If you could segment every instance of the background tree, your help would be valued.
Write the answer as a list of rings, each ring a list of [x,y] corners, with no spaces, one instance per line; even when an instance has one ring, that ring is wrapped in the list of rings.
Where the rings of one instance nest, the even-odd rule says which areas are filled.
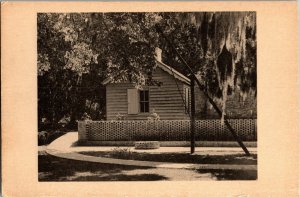
[[[203,12],[201,13],[161,13],[163,20],[159,25],[165,35],[172,43],[176,49],[189,65],[209,94],[222,107],[222,120],[225,115],[227,96],[232,94],[236,88],[244,100],[248,94],[256,95],[256,22],[255,13],[251,12],[215,12],[207,13]],[[177,65],[177,69],[184,73],[189,74],[187,69],[174,50],[172,46],[162,40],[162,47],[166,50],[165,61],[170,65]]]
[[[134,82],[138,85],[145,83],[144,71],[149,71],[155,66],[154,54],[155,42],[155,38],[151,29],[151,25],[155,19],[152,14],[138,13],[134,14],[126,13],[111,14],[91,13],[85,13],[81,14],[38,14],[38,77],[39,89],[38,93],[39,101],[39,118],[44,117],[51,121],[53,128],[57,127],[57,122],[64,117],[69,116],[73,125],[87,110],[90,114],[92,106],[101,113],[93,116],[92,119],[99,119],[104,118],[105,102],[105,93],[100,83],[107,77],[112,77],[115,81],[122,80],[129,80]]]

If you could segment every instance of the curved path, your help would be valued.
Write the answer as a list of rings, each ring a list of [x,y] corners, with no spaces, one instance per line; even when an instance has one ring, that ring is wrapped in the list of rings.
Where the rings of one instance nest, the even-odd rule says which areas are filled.
[[[57,139],[47,146],[46,151],[49,154],[57,157],[76,160],[92,162],[112,164],[127,165],[136,166],[151,167],[162,168],[185,169],[213,169],[240,170],[257,170],[257,165],[219,164],[202,164],[180,163],[159,162],[145,161],[130,160],[101,157],[90,156],[81,154],[78,152],[89,151],[107,151],[112,149],[113,147],[87,146],[76,146],[76,144],[78,133],[76,132],[71,132],[64,135]],[[201,147],[196,154],[213,155],[233,154],[244,153],[238,148],[227,148],[205,147]],[[164,152],[189,152],[189,147],[161,147],[160,149],[152,150],[138,150],[132,149],[132,151],[141,152],[149,152],[157,154]],[[251,148],[249,152],[256,153],[256,148]]]

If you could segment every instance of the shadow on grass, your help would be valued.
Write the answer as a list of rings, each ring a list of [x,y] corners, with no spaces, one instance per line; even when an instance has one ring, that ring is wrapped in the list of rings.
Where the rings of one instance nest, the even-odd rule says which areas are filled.
[[[39,181],[146,181],[163,180],[167,180],[167,178],[163,176],[156,174],[131,174],[127,172],[133,171],[139,169],[152,169],[148,167],[143,167],[127,166],[111,164],[105,164],[89,162],[71,160],[58,158],[53,156],[47,155],[38,155],[38,163]]]
[[[100,176],[85,176],[76,178],[71,181],[75,181],[114,181],[152,181],[167,180],[167,178],[163,176],[155,174],[144,174],[134,175],[116,174],[112,174],[114,175]]]
[[[139,152],[133,152],[127,149],[115,149],[111,151],[93,151],[79,152],[81,154],[98,157],[114,158],[119,159],[135,160],[146,161],[169,162],[176,163],[182,163],[205,164],[230,164],[251,165],[257,165],[257,155],[252,155],[248,157],[241,154],[223,155],[192,155],[185,153],[163,153],[155,154]]]
[[[257,180],[257,170],[204,170],[200,169],[202,170],[197,170],[198,173],[210,173],[218,180]]]

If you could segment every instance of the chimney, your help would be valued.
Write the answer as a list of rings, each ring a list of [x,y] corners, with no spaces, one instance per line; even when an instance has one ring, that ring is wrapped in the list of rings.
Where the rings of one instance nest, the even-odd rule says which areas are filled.
[[[157,60],[157,61],[162,62],[162,50],[160,48],[156,47],[155,50],[155,56]]]

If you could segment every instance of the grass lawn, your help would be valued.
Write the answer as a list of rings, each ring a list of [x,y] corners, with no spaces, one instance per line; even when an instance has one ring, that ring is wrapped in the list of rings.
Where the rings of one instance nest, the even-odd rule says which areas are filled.
[[[38,157],[38,177],[39,181],[178,181],[201,180],[257,180],[257,170],[204,170],[200,169],[196,170],[188,169],[177,169],[155,168],[143,167],[97,163],[64,159],[49,155],[41,148]]]
[[[105,164],[81,161],[77,161],[59,158],[45,154],[40,154],[38,157],[38,173],[39,181],[168,181],[166,180],[175,181],[204,180],[257,180],[257,170],[200,170],[176,169],[154,168],[119,165],[109,164]]]
[[[241,154],[227,155],[191,155],[187,153],[159,153],[159,154],[139,152],[133,152],[128,149],[117,148],[110,151],[84,152],[80,152],[81,154],[99,157],[103,157],[134,160],[149,161],[167,162],[182,163],[205,164],[230,164],[253,165],[257,165],[257,155],[253,155],[249,157],[245,156]]]
[[[154,174],[136,175],[126,175],[126,173],[122,173],[120,172],[141,169],[147,169],[143,167],[125,166],[121,165],[105,164],[89,162],[79,161],[64,159],[45,154],[38,156],[38,161],[39,181],[116,181],[114,180],[123,181],[146,180],[164,180],[164,177],[159,176]]]

